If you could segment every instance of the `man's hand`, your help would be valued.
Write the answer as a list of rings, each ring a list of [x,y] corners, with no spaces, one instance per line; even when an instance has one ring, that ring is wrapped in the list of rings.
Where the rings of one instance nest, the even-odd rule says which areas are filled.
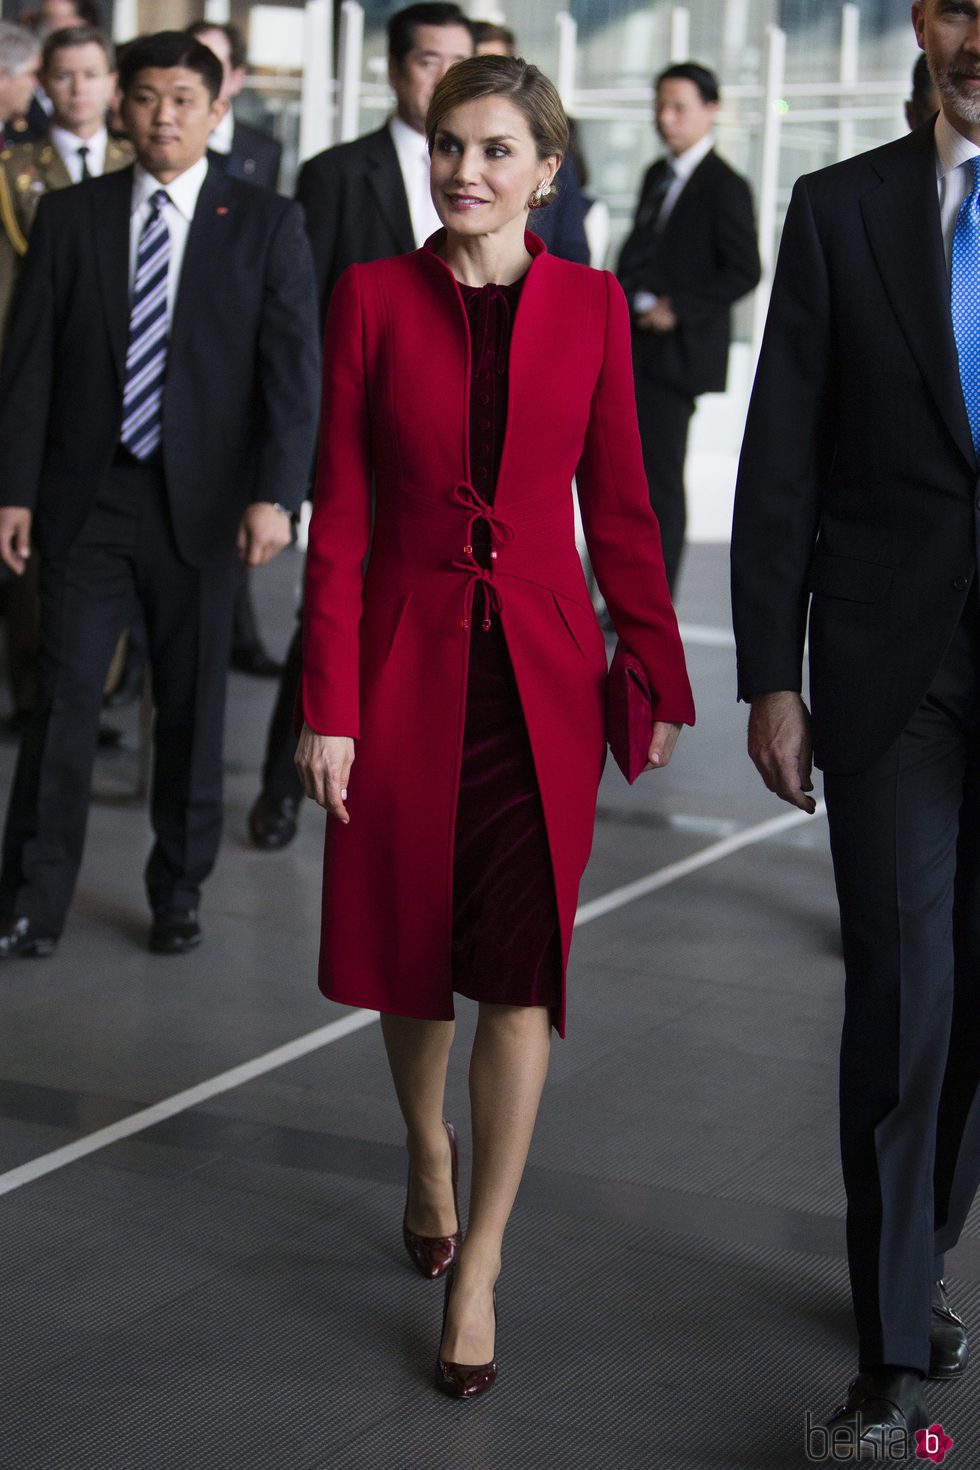
[[[240,524],[236,540],[236,545],[240,559],[249,567],[260,566],[270,561],[292,541],[292,525],[290,515],[272,504],[264,502],[256,502],[248,505]]]
[[[643,770],[660,769],[668,765],[682,728],[681,724],[658,721],[654,723],[652,741],[648,752],[647,765]]]
[[[814,799],[806,793],[812,792],[812,750],[809,712],[798,692],[778,691],[757,696],[752,699],[748,730],[748,750],[767,787],[782,799],[812,815],[816,809]]]
[[[647,331],[652,331],[659,334],[666,334],[675,330],[678,324],[678,319],[672,308],[669,297],[660,297],[654,306],[650,308],[637,319],[637,325],[640,330]]]
[[[28,508],[5,506],[0,508],[0,560],[18,576],[23,575],[31,553],[32,512]]]
[[[304,723],[294,758],[294,762],[306,795],[347,825],[350,819],[344,803],[347,797],[347,785],[355,753],[354,740],[349,737],[320,735]]]

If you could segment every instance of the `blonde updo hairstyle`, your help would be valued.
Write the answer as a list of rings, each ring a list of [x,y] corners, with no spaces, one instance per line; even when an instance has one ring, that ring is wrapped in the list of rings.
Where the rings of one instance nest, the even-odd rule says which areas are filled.
[[[539,68],[520,58],[494,55],[476,55],[456,63],[448,70],[438,85],[431,100],[426,119],[426,131],[429,153],[433,151],[435,135],[445,118],[459,106],[489,96],[502,96],[519,109],[527,123],[541,161],[557,154],[560,163],[568,147],[569,124],[557,89]],[[532,202],[530,208],[538,208],[548,204],[558,195],[553,182],[547,192]]]

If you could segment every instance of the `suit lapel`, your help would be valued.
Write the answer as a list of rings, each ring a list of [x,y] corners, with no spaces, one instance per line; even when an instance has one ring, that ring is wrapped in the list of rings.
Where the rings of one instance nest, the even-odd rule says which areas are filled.
[[[869,241],[889,299],[910,348],[952,436],[973,468],[977,464],[964,402],[950,312],[949,284],[939,211],[933,129],[920,129],[874,161],[883,182],[861,198],[861,210]]]
[[[211,285],[215,278],[215,268],[220,269],[226,254],[228,234],[227,221],[235,206],[232,200],[233,191],[226,176],[212,165],[208,169],[189,228],[181,269],[171,326],[170,351],[178,347],[181,339],[206,312]]]
[[[407,196],[396,150],[387,125],[374,134],[375,145],[367,160],[367,179],[379,205],[379,215],[388,225],[396,244],[396,253],[408,253],[416,248]]]
[[[129,270],[130,224],[133,178],[133,168],[129,167],[118,171],[101,181],[86,186],[98,270],[108,331],[119,378],[123,380],[129,321]]]

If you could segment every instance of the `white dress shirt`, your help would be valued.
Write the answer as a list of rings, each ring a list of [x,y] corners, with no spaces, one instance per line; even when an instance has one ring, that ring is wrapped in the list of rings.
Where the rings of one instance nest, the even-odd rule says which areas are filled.
[[[130,225],[130,293],[134,282],[140,234],[151,212],[150,198],[157,189],[164,189],[171,202],[163,206],[162,213],[170,235],[170,260],[168,278],[168,321],[172,319],[188,232],[208,169],[208,162],[205,156],[165,186],[139,165],[135,166]]]
[[[65,166],[73,183],[81,182],[83,161],[77,150],[83,147],[88,150],[85,161],[90,177],[101,176],[104,171],[108,134],[104,127],[91,137],[84,139],[53,123],[49,131],[50,140]]]
[[[655,231],[659,234],[664,228],[677,203],[680,196],[695,170],[716,145],[713,134],[709,133],[697,143],[681,153],[669,157],[668,161],[674,177],[663,199],[655,225]],[[653,308],[659,298],[649,291],[640,291],[634,294],[633,306],[635,313],[642,314]]]
[[[235,123],[232,108],[229,106],[221,120],[209,135],[208,147],[219,154],[227,155],[231,153],[233,145]]]
[[[962,135],[946,118],[944,112],[940,111],[935,126],[935,142],[937,161],[937,176],[942,230],[948,272],[951,268],[953,236],[960,207],[973,190],[974,174],[970,162],[980,154],[980,147]]]
[[[408,201],[415,245],[420,247],[442,224],[432,202],[430,188],[430,160],[425,136],[408,125],[396,113],[389,121],[389,129],[396,150]]]

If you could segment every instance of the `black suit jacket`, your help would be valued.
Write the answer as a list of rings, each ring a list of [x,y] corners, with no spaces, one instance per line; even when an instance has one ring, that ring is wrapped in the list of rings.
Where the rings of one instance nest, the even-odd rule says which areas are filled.
[[[208,154],[210,162],[231,177],[245,180],[273,190],[277,188],[283,148],[279,142],[259,130],[241,122],[236,118],[234,122],[231,151],[225,155],[209,149]]]
[[[164,403],[163,453],[168,494],[179,551],[188,563],[199,566],[233,557],[236,528],[246,504],[261,499],[299,510],[308,480],[320,390],[319,343],[313,270],[301,212],[295,204],[263,189],[228,178],[211,168],[205,178],[187,240],[170,335]],[[131,167],[42,198],[17,292],[0,375],[1,502],[33,508],[38,539],[44,554],[60,554],[72,544],[98,494],[119,441],[129,314],[129,241],[133,172]]]
[[[955,630],[976,566],[978,467],[959,378],[938,202],[932,121],[901,140],[799,180],[785,222],[769,317],[742,450],[732,552],[740,695],[799,689],[808,608],[815,759],[829,771],[862,770],[891,744],[925,695]]]
[[[332,147],[308,160],[301,169],[297,186],[297,198],[303,207],[312,248],[321,308],[321,318],[325,320],[327,304],[338,277],[351,264],[368,262],[410,252],[416,249],[409,207],[395,146],[387,125],[354,141]]]
[[[691,174],[661,232],[656,232],[656,199],[667,167],[665,159],[654,163],[645,175],[632,230],[621,251],[617,274],[631,304],[636,291],[644,290],[669,298],[680,324],[669,334],[634,330],[635,363],[645,377],[689,396],[725,389],[731,330],[731,306],[759,282],[760,268],[751,193],[747,182],[712,150]]]

